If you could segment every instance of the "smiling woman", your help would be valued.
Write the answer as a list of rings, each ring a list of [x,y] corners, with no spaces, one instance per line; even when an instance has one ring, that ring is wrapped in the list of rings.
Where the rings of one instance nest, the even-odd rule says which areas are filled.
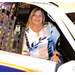
[[[55,61],[58,63],[59,62],[61,62],[59,58],[60,57],[55,56],[58,54],[59,55],[61,54],[55,50],[55,45],[58,38],[60,35],[59,33],[52,23],[48,22],[48,24],[44,25],[45,21],[45,18],[44,13],[42,9],[37,7],[38,8],[33,9],[29,17],[28,21],[26,25],[25,38],[25,42],[23,43],[27,46],[27,50],[24,50],[23,51],[23,55],[25,53],[26,55],[26,51],[27,51],[30,56],[40,58],[46,59],[50,60]],[[51,30],[53,27],[54,30],[50,32],[50,28]],[[58,34],[55,36],[54,33]],[[56,40],[54,40],[55,38]],[[25,43],[26,41],[26,45]]]
[[[45,18],[43,10],[41,8],[37,7],[38,8],[34,8],[31,13],[29,17],[28,21],[26,25],[26,27],[24,39],[24,44],[22,53],[23,55],[27,55],[28,57],[28,55],[33,57],[38,58],[49,60],[56,62],[58,65],[61,64],[61,60],[62,56],[61,57],[60,52],[58,52],[55,48],[56,42],[58,39],[60,35],[60,34],[57,30],[56,28],[53,24],[49,22],[45,24]]]

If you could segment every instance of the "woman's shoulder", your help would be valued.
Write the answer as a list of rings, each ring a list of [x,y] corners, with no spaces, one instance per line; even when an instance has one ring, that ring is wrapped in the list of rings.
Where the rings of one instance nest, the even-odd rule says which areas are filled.
[[[29,28],[25,28],[25,32],[28,33],[29,33]]]
[[[50,27],[54,27],[54,25],[50,22],[45,22],[44,25],[45,27],[50,26]]]

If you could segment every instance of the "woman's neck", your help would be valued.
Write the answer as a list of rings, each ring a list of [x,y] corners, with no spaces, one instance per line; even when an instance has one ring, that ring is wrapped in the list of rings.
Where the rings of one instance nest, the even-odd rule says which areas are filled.
[[[31,27],[32,30],[38,34],[39,37],[39,31],[41,31],[42,30],[44,26],[42,25],[41,25],[38,27],[35,26]]]
[[[41,25],[38,27],[34,26],[30,28],[35,32],[38,32],[42,30],[44,26],[42,25]]]

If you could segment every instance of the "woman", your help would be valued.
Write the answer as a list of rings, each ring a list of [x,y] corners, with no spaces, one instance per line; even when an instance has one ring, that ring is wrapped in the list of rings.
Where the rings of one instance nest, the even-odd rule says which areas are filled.
[[[35,8],[31,13],[29,17],[28,21],[26,25],[25,35],[24,40],[24,44],[22,54],[24,55],[28,55],[39,58],[46,59],[57,62],[57,65],[59,61],[61,64],[61,62],[58,56],[61,54],[55,49],[56,42],[60,35],[56,28],[54,27],[52,23],[48,22],[49,23],[44,25],[45,21],[44,23],[45,19],[45,17],[43,11],[39,8]],[[54,35],[55,34],[57,35]]]

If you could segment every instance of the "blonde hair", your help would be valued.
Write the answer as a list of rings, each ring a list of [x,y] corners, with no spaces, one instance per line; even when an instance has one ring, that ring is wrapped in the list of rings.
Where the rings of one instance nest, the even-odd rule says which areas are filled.
[[[33,9],[29,17],[28,21],[26,25],[26,28],[29,28],[32,24],[32,20],[31,20],[33,16],[35,13],[36,12],[40,10],[42,14],[42,20],[43,18],[42,23],[44,26],[45,17],[44,13],[42,9],[37,7],[38,8]]]

